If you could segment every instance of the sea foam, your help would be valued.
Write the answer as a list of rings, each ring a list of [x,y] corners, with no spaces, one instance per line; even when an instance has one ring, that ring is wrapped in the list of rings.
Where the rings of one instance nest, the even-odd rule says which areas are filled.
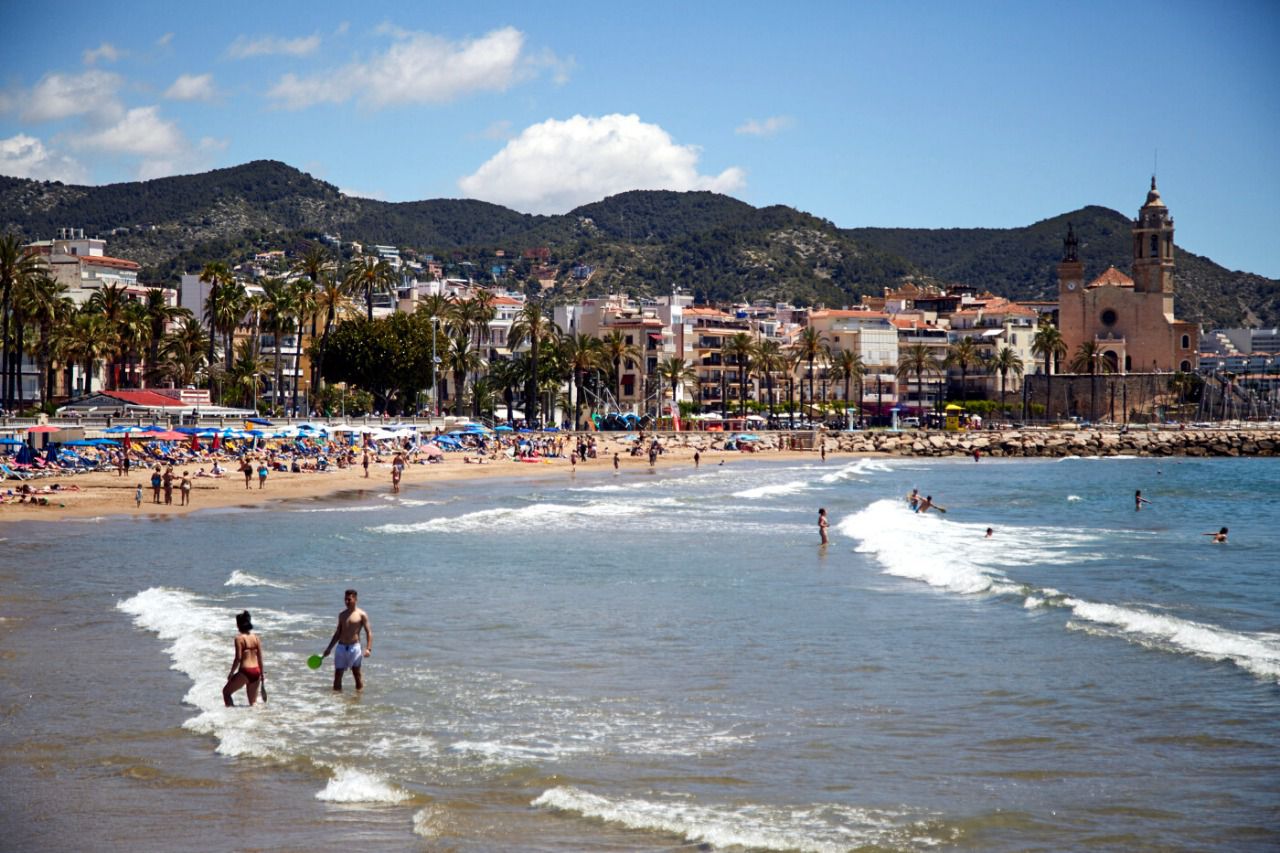
[[[750,804],[727,806],[696,806],[683,797],[667,799],[608,798],[570,786],[550,788],[531,802],[534,807],[577,814],[638,830],[666,833],[717,849],[795,850],[827,853],[886,844],[894,846],[910,840],[907,836],[922,825],[902,822],[902,815],[835,805],[781,806]],[[915,841],[929,843],[924,838]]]
[[[334,774],[325,787],[315,795],[317,800],[338,803],[396,803],[410,799],[410,794],[394,786],[378,775],[350,767],[338,766],[333,769]]]
[[[290,585],[283,583],[271,581],[239,570],[234,570],[228,579],[224,582],[224,586],[259,586],[270,587],[280,589],[293,589]]]

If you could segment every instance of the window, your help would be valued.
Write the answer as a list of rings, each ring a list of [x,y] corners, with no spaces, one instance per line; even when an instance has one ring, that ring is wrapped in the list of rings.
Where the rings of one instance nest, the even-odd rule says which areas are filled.
[[[1102,324],[1108,327],[1114,326],[1117,320],[1117,313],[1112,309],[1105,309],[1102,313],[1100,317]]]
[[[1157,257],[1159,253],[1159,236],[1153,234],[1150,238],[1150,257]]]
[[[1180,365],[1180,370],[1183,372],[1191,372],[1191,365],[1189,361],[1183,360]]]
[[[1181,339],[1181,348],[1185,350],[1190,348],[1190,339],[1189,335],[1184,334]]]
[[[1131,357],[1127,354],[1124,361],[1125,365],[1125,371],[1128,372],[1132,370],[1132,366]]]

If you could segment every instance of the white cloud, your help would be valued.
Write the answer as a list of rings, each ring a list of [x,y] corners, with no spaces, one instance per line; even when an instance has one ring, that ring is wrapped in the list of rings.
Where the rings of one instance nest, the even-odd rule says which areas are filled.
[[[241,59],[259,56],[282,55],[298,57],[310,55],[319,49],[321,40],[318,34],[290,39],[267,36],[252,39],[243,35],[237,37],[229,47],[227,53],[232,59]]]
[[[159,47],[165,47],[170,44],[174,36],[174,32],[167,32],[156,40],[155,44]]]
[[[386,200],[386,195],[384,191],[380,190],[367,191],[353,188],[344,187],[340,187],[339,192],[346,196],[381,201]]]
[[[386,51],[363,62],[357,61],[332,71],[306,77],[286,74],[267,94],[285,108],[298,109],[321,103],[342,103],[355,99],[367,107],[378,108],[398,104],[446,103],[466,93],[481,91],[503,91],[521,77],[524,34],[508,26],[475,39],[452,42],[430,34],[409,32],[385,24],[378,32],[395,39]]]
[[[729,193],[745,186],[745,172],[734,166],[714,176],[698,174],[697,163],[700,151],[696,146],[676,144],[662,127],[642,122],[637,115],[614,114],[600,117],[575,116],[567,120],[549,120],[527,128],[473,174],[459,180],[459,186],[467,196],[501,204],[529,213],[563,213],[575,207],[620,192],[637,189],[702,190]]]
[[[93,115],[101,120],[108,121],[118,117],[122,109],[115,95],[121,84],[121,78],[114,73],[97,70],[90,70],[78,75],[47,74],[33,88],[26,100],[22,115],[23,120],[29,122],[54,121],[77,115]]]
[[[129,109],[118,122],[97,131],[73,137],[73,144],[78,147],[120,154],[130,154],[154,157],[171,157],[191,148],[185,137],[174,122],[161,118],[156,106]]]
[[[490,140],[507,140],[512,138],[511,128],[513,123],[506,119],[494,121],[479,133],[479,138]]]
[[[87,65],[93,65],[100,60],[108,62],[116,62],[124,53],[109,42],[103,42],[100,46],[94,49],[84,51],[83,56],[83,62]]]
[[[184,74],[179,76],[163,95],[167,99],[183,101],[208,101],[213,99],[216,95],[212,74],[195,75]]]
[[[793,125],[793,119],[788,116],[774,116],[761,121],[751,119],[735,129],[735,133],[742,135],[765,136],[771,136]]]
[[[74,159],[46,147],[41,140],[21,133],[7,139],[0,139],[0,174],[40,180],[59,180],[67,183],[78,184],[84,183],[87,178],[86,170]]]

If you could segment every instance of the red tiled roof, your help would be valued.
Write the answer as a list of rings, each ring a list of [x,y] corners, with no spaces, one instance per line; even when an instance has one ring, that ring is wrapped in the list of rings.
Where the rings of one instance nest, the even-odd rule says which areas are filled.
[[[833,319],[848,318],[885,319],[890,316],[883,312],[859,310],[829,309],[820,309],[810,312],[810,318],[828,317]]]
[[[1132,279],[1118,270],[1114,266],[1110,266],[1107,270],[1087,286],[1091,288],[1101,286],[1131,287],[1135,284]]]
[[[182,408],[188,406],[179,400],[148,390],[115,390],[100,392],[107,396],[116,398],[131,405],[153,407],[175,407]]]

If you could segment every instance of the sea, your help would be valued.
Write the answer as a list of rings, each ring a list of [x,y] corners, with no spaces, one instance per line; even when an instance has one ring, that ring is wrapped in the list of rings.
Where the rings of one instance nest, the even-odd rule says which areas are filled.
[[[1056,460],[754,459],[721,466],[709,453],[698,470],[684,461],[616,472],[604,460],[532,478],[408,485],[399,496],[376,490],[164,518],[110,517],[0,526],[0,848],[9,850],[904,851],[1280,850],[1280,459],[1069,458]],[[362,691],[332,691],[332,667],[307,668],[332,635],[346,588],[356,588],[375,637]],[[231,665],[236,613],[247,608],[263,641],[268,702],[224,708],[220,692]],[[915,487],[947,512],[912,513],[903,497]],[[831,543],[819,545],[818,508],[831,516]],[[1226,545],[1202,535],[1228,526]],[[1135,490],[1151,502],[1135,512]]]

